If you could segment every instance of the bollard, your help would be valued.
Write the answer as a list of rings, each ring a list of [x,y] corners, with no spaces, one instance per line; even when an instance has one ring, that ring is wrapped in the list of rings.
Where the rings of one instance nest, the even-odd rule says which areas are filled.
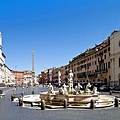
[[[34,91],[32,91],[32,94],[34,94]]]
[[[31,101],[31,107],[33,107],[33,103]]]
[[[90,104],[90,109],[94,109],[94,103],[93,99],[91,99]]]
[[[0,94],[3,94],[3,90],[0,89]]]
[[[21,97],[19,97],[19,106],[23,106],[23,101]]]
[[[110,91],[109,95],[112,95],[112,91]]]
[[[64,108],[67,108],[67,99],[64,99]]]
[[[43,100],[41,100],[41,110],[45,110],[45,101]]]
[[[21,94],[22,98],[24,96],[24,92],[22,92]]]
[[[119,106],[119,102],[117,98],[115,98],[115,102],[114,107],[118,107]]]
[[[15,94],[11,95],[11,101],[14,101],[15,95],[13,95]]]

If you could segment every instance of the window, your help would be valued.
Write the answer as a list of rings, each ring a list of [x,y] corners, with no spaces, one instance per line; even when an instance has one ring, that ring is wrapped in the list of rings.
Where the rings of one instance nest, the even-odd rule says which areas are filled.
[[[99,63],[99,59],[98,57],[98,61]]]
[[[76,74],[74,74],[74,77],[76,77]]]
[[[120,39],[118,44],[119,46],[120,48]]]
[[[106,55],[104,55],[104,59],[106,59]]]
[[[110,62],[108,62],[108,68],[110,68]]]
[[[95,64],[96,66],[96,62],[95,60]]]
[[[105,54],[107,51],[107,49],[105,49],[104,52]]]
[[[120,57],[119,59],[119,68],[120,66]]]
[[[107,67],[107,62],[106,64],[106,69]]]
[[[2,69],[2,66],[0,64],[0,69]]]

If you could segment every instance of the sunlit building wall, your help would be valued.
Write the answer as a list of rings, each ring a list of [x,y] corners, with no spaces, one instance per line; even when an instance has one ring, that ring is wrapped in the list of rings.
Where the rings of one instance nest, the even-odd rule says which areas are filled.
[[[6,58],[2,51],[2,35],[0,31],[0,83],[4,83],[5,81],[5,58]]]
[[[111,34],[110,39],[110,50],[111,54],[110,56],[111,66],[111,70],[110,68],[111,72],[111,79],[110,84],[113,85],[120,85],[120,31],[115,31]]]
[[[108,39],[103,41],[101,44],[97,45],[94,45],[96,46],[90,49],[88,49],[84,52],[73,58],[72,61],[70,61],[69,65],[71,70],[73,71],[74,75],[74,82],[78,82],[85,83],[89,82],[99,84],[97,83],[102,84],[109,84],[110,78],[110,40],[108,36]]]

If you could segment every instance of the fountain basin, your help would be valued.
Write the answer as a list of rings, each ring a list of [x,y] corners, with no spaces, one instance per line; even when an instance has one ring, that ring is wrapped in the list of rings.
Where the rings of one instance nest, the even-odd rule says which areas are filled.
[[[115,97],[113,96],[107,95],[103,95],[88,93],[81,94],[75,95],[71,94],[65,95],[66,94],[62,95],[57,93],[57,92],[53,94],[50,94],[49,92],[49,94],[46,92],[40,94],[40,99],[44,100],[46,105],[48,105],[52,107],[53,106],[64,106],[64,100],[67,100],[67,107],[70,108],[68,107],[73,108],[71,107],[75,108],[73,107],[81,108],[79,107],[84,108],[89,108],[91,103],[90,104],[91,100],[93,100],[94,104],[95,109],[96,108],[101,107],[107,107],[112,106],[114,105],[114,101]]]

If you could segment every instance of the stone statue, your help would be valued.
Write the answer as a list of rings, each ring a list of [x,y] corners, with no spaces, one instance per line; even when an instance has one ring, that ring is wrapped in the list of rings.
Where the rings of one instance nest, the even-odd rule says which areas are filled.
[[[48,88],[48,93],[54,93],[54,90],[52,85],[50,84],[52,83],[49,83]]]
[[[87,83],[85,91],[87,92],[91,92],[90,88],[91,86],[90,82],[88,82],[88,85]]]
[[[81,94],[83,92],[79,89],[83,88],[80,84],[79,82],[78,85],[75,86],[76,95],[77,94]]]
[[[68,76],[69,89],[69,93],[76,91],[73,89],[73,75],[72,70],[70,70]]]
[[[64,93],[64,91],[62,87],[60,87],[59,90],[59,94],[63,95]]]
[[[64,83],[62,87],[63,87],[64,93],[65,94],[67,95],[68,93],[67,91],[67,87],[65,83]]]
[[[97,88],[95,85],[93,88],[93,92],[94,94],[98,93]]]
[[[67,85],[66,87],[65,82],[62,87],[59,88],[59,94],[63,95],[64,93],[64,95],[68,95],[67,89]]]
[[[72,70],[70,70],[68,76],[68,81],[69,83],[73,83],[73,75]]]

